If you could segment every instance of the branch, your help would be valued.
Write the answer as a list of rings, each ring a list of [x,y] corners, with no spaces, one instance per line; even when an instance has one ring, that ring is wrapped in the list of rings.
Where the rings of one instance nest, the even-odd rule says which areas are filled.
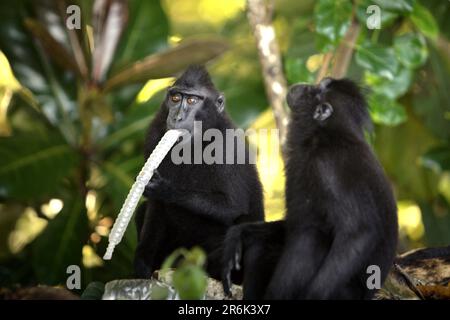
[[[355,44],[360,33],[360,26],[357,21],[353,20],[344,37],[339,46],[334,53],[329,52],[325,55],[323,63],[321,69],[320,69],[316,79],[316,83],[319,83],[324,77],[329,76],[335,78],[343,78],[346,74],[351,61],[354,49]],[[329,65],[331,60],[334,62],[332,62],[331,73],[329,70]]]
[[[281,145],[283,149],[286,136],[286,132],[288,121],[287,111],[284,104],[287,88],[287,84],[284,75],[280,55],[280,51],[276,39],[274,28],[272,24],[272,19],[273,3],[268,3],[264,0],[247,0],[247,16],[255,37],[257,45],[267,96],[272,107],[273,112],[277,127],[280,132]]]
[[[343,40],[337,50],[336,50],[334,62],[332,67],[331,76],[335,78],[341,78],[345,76],[347,72],[352,56],[354,49],[355,44],[360,32],[360,25],[355,21],[353,21],[348,30]]]

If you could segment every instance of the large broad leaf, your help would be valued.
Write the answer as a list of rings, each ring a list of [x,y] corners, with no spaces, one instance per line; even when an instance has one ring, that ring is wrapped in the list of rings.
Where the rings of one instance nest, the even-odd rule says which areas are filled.
[[[124,33],[121,38],[115,57],[115,66],[114,70],[141,59],[161,49],[166,47],[169,30],[168,20],[161,6],[160,1],[136,0],[131,0],[129,3],[129,12],[128,23]]]
[[[314,81],[314,75],[308,70],[306,66],[306,62],[301,58],[292,58],[288,57],[285,62],[286,76],[289,84],[292,84],[300,82],[306,82],[310,83]]]
[[[433,16],[428,9],[416,2],[411,16],[412,21],[421,32],[428,37],[434,39],[437,37],[439,30],[437,23]]]
[[[10,197],[18,199],[25,199],[34,198],[54,192],[60,185],[63,179],[67,177],[76,164],[78,156],[73,150],[59,135],[49,136],[44,136],[29,134],[21,135],[0,139],[0,193],[2,197]]]
[[[336,44],[345,34],[351,23],[352,9],[352,2],[345,0],[320,0],[317,5],[314,12],[316,32],[321,35],[327,38],[331,43]]]
[[[24,19],[29,13],[28,7],[36,3],[29,1],[16,1],[6,0],[0,2],[0,43],[0,47],[8,59],[10,63],[15,76],[23,86],[29,89],[39,103],[44,113],[52,124],[59,127],[67,140],[75,143],[76,137],[74,125],[74,121],[77,116],[74,111],[75,107],[75,99],[77,91],[74,82],[74,75],[72,71],[64,71],[53,64],[52,61],[45,56],[45,52],[42,46],[38,45],[36,39],[32,37],[31,33],[26,30]]]
[[[138,155],[126,160],[117,156],[116,159],[109,161],[105,161],[102,166],[104,176],[106,179],[106,183],[104,190],[110,198],[109,200],[111,203],[113,212],[118,213],[126,197],[140,170],[144,164],[144,156]]]
[[[368,18],[372,16],[374,12],[368,10],[369,6],[374,5],[373,0],[364,0],[359,2],[356,11],[356,16],[359,22],[366,26]],[[396,12],[389,11],[383,8],[380,8],[380,27],[383,28],[387,27],[394,22],[396,18],[400,15]]]
[[[114,75],[106,82],[105,91],[111,91],[117,87],[133,83],[146,81],[152,79],[171,77],[191,64],[202,64],[218,56],[227,50],[228,46],[224,41],[215,39],[207,40],[202,40],[198,39],[184,42],[178,46],[158,54],[151,55]]]
[[[142,142],[153,115],[159,108],[159,102],[164,98],[157,94],[158,102],[155,98],[143,104],[135,104],[129,108],[124,112],[123,117],[111,125],[109,129],[110,133],[103,139],[98,142],[99,147],[103,150],[115,152],[122,146],[124,142],[130,141],[135,142]]]
[[[420,161],[422,165],[436,172],[450,171],[450,145],[446,144],[432,149],[422,156]]]
[[[399,71],[395,76],[394,80],[388,80],[380,76],[373,74],[369,72],[365,72],[365,76],[364,77],[365,81],[370,87],[372,91],[378,93],[387,97],[391,99],[395,99],[401,96],[407,92],[411,84],[413,76],[413,73],[410,69],[402,67]]]
[[[373,0],[373,3],[380,6],[382,10],[387,10],[395,12],[405,13],[410,12],[413,10],[414,2],[415,4],[416,0],[394,0],[396,1],[388,0]]]
[[[55,219],[51,220],[42,234],[31,244],[32,252],[32,264],[38,280],[40,283],[50,285],[65,284],[67,279],[70,275],[66,273],[68,265],[76,265],[82,268],[82,249],[88,238],[88,222],[83,200],[72,193],[64,202],[64,206],[62,210]]]
[[[404,122],[407,120],[407,116],[404,107],[395,101],[388,98],[379,94],[374,94],[369,97],[370,113],[372,118],[374,122],[378,124],[382,124],[390,126],[395,126]]]
[[[120,1],[111,1],[107,2],[103,1],[95,1],[93,8],[93,26],[95,47],[92,56],[92,73],[91,78],[94,83],[99,83],[103,81],[109,68],[114,56],[118,42],[126,24],[128,13],[128,7],[126,2]]]
[[[396,55],[399,61],[403,65],[408,68],[416,68],[424,64],[428,56],[428,52],[425,40],[420,34],[409,33],[396,38],[395,37],[394,43],[394,47]]]
[[[66,69],[72,70],[74,72],[80,72],[76,63],[73,57],[62,44],[57,41],[45,27],[44,25],[35,19],[27,18],[25,21],[25,25],[35,38],[37,38],[43,47],[47,55],[53,59],[57,64]]]
[[[360,66],[377,75],[385,78],[389,80],[393,80],[396,73],[398,69],[398,61],[396,57],[393,49],[376,45],[369,43],[365,44],[357,47],[356,61]]]
[[[12,5],[12,1],[2,1],[0,4],[0,27],[2,31],[0,34],[0,47],[7,57],[15,75],[22,84],[34,92],[43,93],[49,91],[48,83],[42,75],[44,72],[43,68],[38,59],[39,55],[34,46],[33,41],[29,36],[24,27],[23,21],[23,17],[25,9],[23,2],[19,2],[16,6]]]

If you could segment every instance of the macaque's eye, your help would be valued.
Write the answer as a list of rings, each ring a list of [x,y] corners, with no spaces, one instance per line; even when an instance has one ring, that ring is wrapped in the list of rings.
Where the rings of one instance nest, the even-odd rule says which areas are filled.
[[[198,98],[194,96],[190,96],[189,98],[188,96],[187,103],[190,105],[196,104],[198,102]]]
[[[181,101],[181,95],[179,94],[174,94],[173,96],[172,94],[170,98],[173,103],[177,103]]]

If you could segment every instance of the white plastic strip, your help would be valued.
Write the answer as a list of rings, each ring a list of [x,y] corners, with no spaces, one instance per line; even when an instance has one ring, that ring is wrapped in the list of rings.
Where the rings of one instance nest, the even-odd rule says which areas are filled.
[[[134,211],[144,191],[145,187],[150,180],[154,172],[175,143],[182,134],[182,131],[178,130],[169,130],[164,135],[147,160],[137,177],[129,192],[111,231],[109,237],[109,243],[105,254],[103,258],[105,260],[111,260],[115,246],[119,244],[130,221]]]

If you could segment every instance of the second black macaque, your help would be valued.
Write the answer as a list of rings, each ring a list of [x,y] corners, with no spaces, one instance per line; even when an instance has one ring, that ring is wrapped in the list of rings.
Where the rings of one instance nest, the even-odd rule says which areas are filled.
[[[194,140],[208,129],[217,129],[223,137],[221,146],[223,153],[220,157],[225,161],[229,149],[225,148],[225,138],[226,130],[236,128],[225,112],[225,98],[214,86],[207,71],[202,66],[192,66],[168,89],[166,98],[150,126],[147,137],[145,155],[146,159],[168,129],[185,129],[190,133],[187,143],[192,145],[191,154],[185,155],[183,150],[182,158],[189,161],[175,165],[169,153],[155,172],[144,192],[148,200],[140,206],[136,215],[136,221],[138,236],[138,244],[135,256],[135,275],[142,278],[149,278],[153,271],[160,268],[165,258],[177,248],[199,246],[207,252],[207,270],[210,276],[219,279],[222,268],[222,243],[227,229],[234,224],[252,221],[263,221],[264,215],[262,189],[255,166],[249,163],[248,145],[243,135],[234,137],[233,160],[237,159],[237,143],[245,143],[245,163],[207,164],[201,159],[201,164],[194,164],[195,152]],[[206,146],[205,138],[201,139],[200,154]],[[202,127],[194,128],[194,121]]]
[[[370,125],[367,104],[357,85],[347,79],[335,80],[327,77],[318,85],[296,85],[290,88],[286,101],[292,110],[287,141],[286,187],[286,203],[287,211],[285,220],[271,223],[253,223],[232,227],[227,234],[224,252],[225,269],[223,273],[224,290],[229,292],[229,272],[241,262],[256,261],[258,266],[244,275],[244,299],[371,299],[376,291],[368,280],[372,275],[377,276],[382,284],[392,265],[395,256],[397,241],[397,226],[396,203],[389,183],[371,148],[365,139],[364,128]],[[380,272],[373,274],[378,267]],[[368,270],[368,266],[376,266]]]

